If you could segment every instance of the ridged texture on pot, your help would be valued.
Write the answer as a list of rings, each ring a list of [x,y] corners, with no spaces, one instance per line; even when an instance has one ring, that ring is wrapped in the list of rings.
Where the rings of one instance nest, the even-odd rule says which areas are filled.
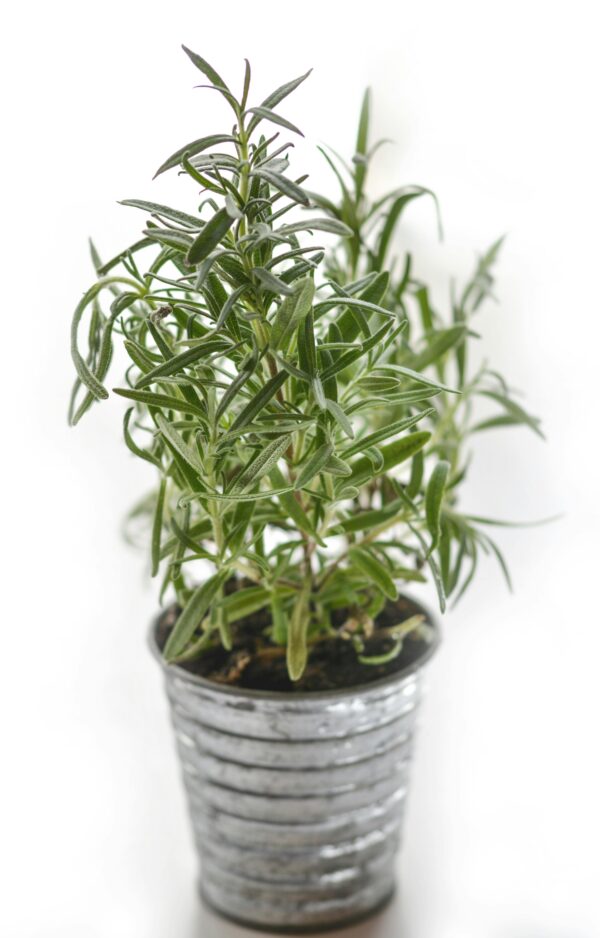
[[[325,927],[364,916],[388,897],[394,888],[395,856],[399,845],[422,674],[419,669],[390,681],[351,691],[309,695],[272,695],[231,690],[195,678],[177,667],[163,668],[196,842],[201,862],[201,888],[207,903],[230,918],[260,927],[294,929]]]

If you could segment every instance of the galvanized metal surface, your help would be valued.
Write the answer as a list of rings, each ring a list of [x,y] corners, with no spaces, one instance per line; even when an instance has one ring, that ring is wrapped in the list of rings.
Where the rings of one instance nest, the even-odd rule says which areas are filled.
[[[309,694],[278,694],[221,687],[162,662],[197,850],[201,863],[201,891],[209,905],[226,916],[254,927],[285,930],[322,929],[361,918],[382,904],[394,889],[395,858],[400,842],[417,709],[422,689],[422,665],[433,649],[410,670],[380,682],[348,690]],[[151,645],[161,661],[152,630]]]

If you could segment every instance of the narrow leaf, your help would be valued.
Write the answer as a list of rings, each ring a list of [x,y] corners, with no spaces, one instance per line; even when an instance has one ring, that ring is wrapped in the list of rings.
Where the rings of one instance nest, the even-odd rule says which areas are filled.
[[[382,462],[381,472],[375,473],[387,472],[399,464],[409,459],[423,448],[432,435],[425,431],[418,431],[407,435],[381,448]],[[371,462],[367,456],[363,456],[352,464],[352,475],[349,480],[352,485],[359,486],[374,475]]]
[[[299,500],[300,496],[297,492],[286,490],[284,476],[276,465],[269,473],[269,477],[274,485],[279,488],[280,492],[278,499],[285,511],[298,527],[302,531],[315,539],[320,546],[326,546],[317,533],[310,521]]]
[[[407,429],[413,426],[421,420],[432,415],[435,411],[431,408],[425,410],[413,415],[394,422],[382,428],[367,435],[342,451],[342,456],[347,458],[372,446],[374,446]]]
[[[342,407],[336,402],[327,398],[325,404],[326,408],[348,437],[354,438],[354,433],[351,422]]]
[[[204,223],[198,216],[193,216],[185,212],[157,203],[142,200],[132,199],[126,199],[119,202],[122,206],[134,207],[146,212],[168,219],[176,223],[192,229],[198,229],[202,227]]]
[[[289,296],[293,295],[293,291],[290,287],[274,274],[262,267],[256,267],[251,271],[264,287],[274,293]]]
[[[447,352],[465,339],[467,333],[466,326],[458,325],[431,333],[425,337],[426,345],[422,351],[410,358],[410,365],[414,370],[419,371],[425,368],[431,364],[439,361]]]
[[[307,644],[307,633],[310,620],[310,614],[308,604],[308,589],[306,586],[296,599],[289,623],[287,653],[287,667],[291,681],[299,680],[305,669],[308,655]]]
[[[228,568],[224,568],[207,580],[195,590],[175,624],[164,649],[164,656],[167,661],[171,661],[179,656],[183,652],[205,615],[218,592],[230,575]]]
[[[279,439],[275,439],[264,448],[258,452],[258,454],[241,474],[236,482],[235,488],[242,490],[261,479],[265,475],[269,473],[283,455],[289,446],[292,438],[288,433]]]
[[[308,78],[312,71],[310,68],[306,73],[290,81],[279,87],[273,92],[265,98],[261,105],[264,108],[272,109],[283,100]],[[252,130],[258,121],[254,118],[249,125],[249,131]]]
[[[432,538],[430,551],[434,550],[438,544],[440,536],[440,520],[443,498],[450,469],[450,465],[448,461],[442,459],[434,468],[427,485],[425,501],[427,525]]]
[[[251,424],[254,419],[267,405],[286,381],[288,376],[284,370],[273,376],[249,402],[243,409],[233,423],[230,430],[233,430]]]
[[[149,407],[154,407],[172,410],[198,417],[205,423],[207,422],[207,417],[204,411],[198,406],[183,399],[168,395],[127,388],[113,388],[113,393],[125,398],[144,404]]]
[[[331,443],[326,443],[317,449],[317,450],[304,466],[296,479],[295,486],[297,490],[305,487],[315,476],[320,473],[334,451]]]
[[[349,550],[349,557],[352,563],[368,577],[374,584],[378,586],[387,597],[393,600],[397,598],[397,589],[391,575],[381,562],[372,554],[368,550],[358,547],[354,547]]]
[[[203,137],[189,143],[182,147],[173,154],[159,167],[154,176],[155,178],[167,170],[180,165],[184,157],[190,158],[205,150],[222,143],[231,142],[236,143],[236,138],[228,134],[216,134]]]
[[[295,285],[292,296],[285,298],[279,306],[272,325],[269,343],[272,349],[276,350],[280,348],[286,349],[294,330],[303,320],[310,311],[314,295],[314,282],[311,277],[307,277]]]
[[[191,445],[188,444],[181,435],[161,413],[157,413],[154,419],[163,436],[172,449],[199,475],[203,476],[204,472],[204,468],[198,454]]]
[[[252,113],[261,119],[265,119],[271,122],[287,129],[304,137],[304,135],[294,124],[282,117],[271,109],[263,106],[248,108],[246,113]],[[257,120],[254,124],[255,127],[258,122]]]
[[[190,348],[157,366],[142,376],[138,381],[136,387],[140,388],[159,380],[164,377],[181,373],[187,367],[202,359],[207,357],[216,352],[225,350],[230,347],[229,343],[219,339],[209,339],[203,343]]]
[[[309,205],[309,198],[305,191],[297,184],[283,175],[269,170],[266,168],[261,168],[254,171],[254,175],[258,176],[264,180],[297,203],[307,206]]]
[[[212,84],[229,92],[228,86],[212,66],[204,59],[199,55],[188,48],[184,45],[181,46],[183,50],[198,70],[207,77]]]
[[[157,496],[154,516],[153,521],[151,545],[151,576],[154,577],[158,573],[160,560],[161,546],[161,539],[166,486],[166,480],[162,477]]]
[[[192,266],[198,264],[208,256],[211,252],[221,241],[232,225],[234,220],[228,213],[226,209],[222,208],[206,224],[198,236],[190,246],[187,257],[187,263]]]

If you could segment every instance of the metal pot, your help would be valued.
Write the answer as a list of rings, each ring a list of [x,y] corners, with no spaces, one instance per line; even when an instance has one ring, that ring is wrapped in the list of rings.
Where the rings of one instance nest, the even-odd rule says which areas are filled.
[[[156,643],[156,622],[151,631],[151,646],[163,669],[198,854],[201,861],[201,894],[209,906],[226,917],[250,927],[294,931],[339,927],[369,915],[388,900],[394,890],[396,854],[399,846],[418,707],[422,688],[422,667],[438,645],[439,632],[415,663],[391,676],[359,687],[319,693],[274,693],[220,686],[163,661]]]

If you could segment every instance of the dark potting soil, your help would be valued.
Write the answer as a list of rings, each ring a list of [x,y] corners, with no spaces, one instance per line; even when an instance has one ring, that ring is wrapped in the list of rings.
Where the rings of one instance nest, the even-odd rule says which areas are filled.
[[[308,662],[304,673],[300,680],[292,682],[287,674],[285,649],[274,645],[265,638],[265,631],[271,624],[269,611],[264,609],[232,624],[232,647],[229,652],[220,645],[204,651],[198,659],[180,664],[187,671],[217,683],[255,690],[286,692],[326,691],[367,684],[393,674],[409,666],[423,655],[429,646],[423,638],[412,634],[405,637],[401,651],[393,660],[377,665],[360,663],[351,640],[335,635],[310,643]],[[383,656],[394,648],[395,640],[386,630],[423,611],[421,607],[407,597],[401,596],[395,601],[389,601],[374,621],[373,634],[364,641],[364,657]],[[174,604],[165,609],[159,620],[156,633],[158,645],[162,651],[181,609]],[[336,611],[333,623],[334,627],[340,628],[348,618],[348,609]]]

